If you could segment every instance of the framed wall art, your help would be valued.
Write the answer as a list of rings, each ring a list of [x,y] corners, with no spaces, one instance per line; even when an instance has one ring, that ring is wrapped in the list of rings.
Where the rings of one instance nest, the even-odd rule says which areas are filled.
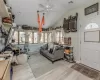
[[[97,4],[94,4],[86,8],[85,9],[85,15],[88,15],[92,13],[100,11],[99,10],[99,3],[95,3]]]

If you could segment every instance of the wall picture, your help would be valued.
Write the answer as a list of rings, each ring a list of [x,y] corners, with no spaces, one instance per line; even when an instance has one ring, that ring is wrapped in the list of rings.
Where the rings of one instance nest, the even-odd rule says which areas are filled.
[[[88,15],[95,12],[98,12],[99,8],[99,3],[95,3],[97,4],[94,4],[86,8],[85,9],[85,15]]]

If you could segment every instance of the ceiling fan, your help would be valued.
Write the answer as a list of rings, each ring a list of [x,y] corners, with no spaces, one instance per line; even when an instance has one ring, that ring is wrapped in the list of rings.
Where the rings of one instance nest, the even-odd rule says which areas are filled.
[[[52,0],[47,0],[47,3],[45,4],[39,4],[39,8],[40,7],[44,9],[39,11],[40,12],[48,12],[53,10],[54,6],[51,1]]]

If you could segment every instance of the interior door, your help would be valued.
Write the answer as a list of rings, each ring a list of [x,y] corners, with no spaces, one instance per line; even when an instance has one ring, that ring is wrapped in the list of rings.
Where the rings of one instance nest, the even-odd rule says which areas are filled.
[[[100,70],[100,43],[96,42],[85,42],[84,39],[85,35],[84,37],[84,32],[87,31],[86,27],[88,27],[86,26],[92,22],[89,20],[85,20],[81,22],[83,23],[82,24],[80,34],[80,36],[81,40],[80,38],[81,42],[81,63],[86,65],[95,69]],[[99,28],[94,29],[87,29],[91,31],[92,30],[92,31],[99,30],[100,30]],[[97,20],[93,19],[98,25],[99,23]]]

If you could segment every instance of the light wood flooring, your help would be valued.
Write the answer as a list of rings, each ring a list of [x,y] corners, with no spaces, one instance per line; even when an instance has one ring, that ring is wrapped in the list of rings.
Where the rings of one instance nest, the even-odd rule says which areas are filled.
[[[53,64],[47,59],[43,57],[43,56],[39,54],[34,54],[36,55],[32,55],[29,60],[28,63],[24,64],[25,65],[20,65],[13,67],[14,69],[13,80],[93,80],[84,75],[72,69],[71,66],[74,64],[71,64],[63,60],[59,61],[58,61]],[[50,68],[51,67],[53,68]]]

